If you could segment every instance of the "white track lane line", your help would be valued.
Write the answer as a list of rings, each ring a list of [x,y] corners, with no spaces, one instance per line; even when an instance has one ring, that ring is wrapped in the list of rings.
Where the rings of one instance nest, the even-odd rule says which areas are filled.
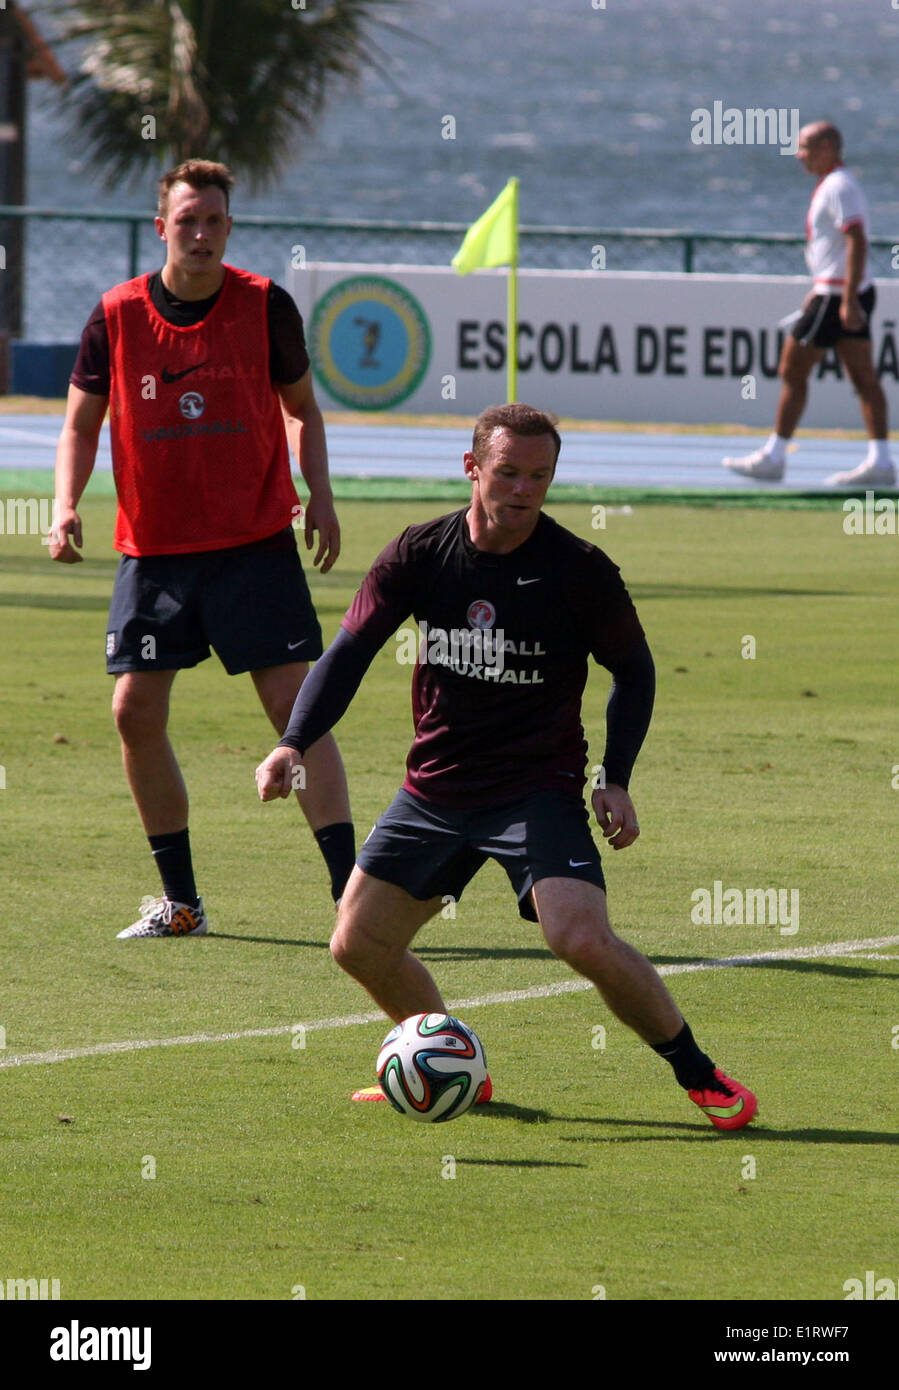
[[[322,1019],[301,1024],[297,1023],[223,1033],[203,1033],[158,1039],[133,1040],[98,1044],[77,1048],[11,1055],[0,1059],[0,1069],[20,1066],[41,1065],[96,1056],[105,1056],[154,1048],[226,1042],[247,1038],[275,1037],[289,1034],[301,1027],[307,1032],[330,1030],[388,1020],[382,1012],[375,1012]],[[899,936],[840,942],[807,947],[778,950],[720,959],[705,959],[658,967],[658,973],[663,976],[750,965],[772,961],[849,957],[867,950],[899,945]],[[502,992],[449,1002],[446,1007],[453,1012],[488,1006],[587,991],[594,988],[591,982],[580,978],[547,985]],[[874,959],[899,959],[878,955]]]
[[[52,435],[44,435],[37,431],[5,426],[0,426],[0,441],[7,440],[32,444],[44,444],[54,447],[58,444],[59,436],[58,432]]]

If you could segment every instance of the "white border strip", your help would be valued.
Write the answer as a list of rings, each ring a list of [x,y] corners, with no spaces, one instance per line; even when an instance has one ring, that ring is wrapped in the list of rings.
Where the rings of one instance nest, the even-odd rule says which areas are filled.
[[[154,1048],[228,1042],[246,1038],[259,1038],[286,1035],[303,1028],[307,1032],[337,1029],[388,1020],[381,1011],[322,1019],[303,1024],[292,1024],[222,1033],[200,1033],[169,1038],[136,1040],[96,1044],[84,1047],[13,1055],[0,1059],[0,1069],[22,1066],[41,1065],[96,1056],[106,1056]],[[899,936],[893,936],[840,942],[718,959],[706,959],[656,967],[662,976],[749,965],[773,961],[849,957],[866,951],[899,945]],[[595,986],[588,980],[575,979],[547,985],[502,992],[449,1002],[446,1007],[454,1012],[498,1004],[517,1002],[591,990]],[[899,959],[878,955],[874,959]]]

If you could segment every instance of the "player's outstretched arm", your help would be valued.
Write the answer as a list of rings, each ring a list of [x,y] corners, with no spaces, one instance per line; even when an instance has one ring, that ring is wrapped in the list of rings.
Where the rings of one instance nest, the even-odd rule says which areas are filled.
[[[55,483],[56,513],[49,540],[49,558],[62,563],[78,563],[84,558],[79,552],[83,541],[82,526],[77,507],[94,466],[100,431],[108,403],[108,396],[88,393],[70,384],[68,395],[66,416],[57,448]]]
[[[614,849],[626,848],[636,840],[640,832],[635,809],[627,789],[630,775],[649,726],[654,701],[655,681],[654,663],[647,643],[644,638],[622,658],[609,667],[613,675],[613,685],[607,708],[607,735],[603,764],[607,784],[593,791],[592,804],[603,835]]]
[[[340,529],[334,505],[329,474],[324,424],[313,390],[311,368],[306,373],[297,382],[279,386],[289,444],[296,456],[310,495],[305,512],[305,539],[307,550],[312,548],[314,532],[318,534],[318,546],[312,563],[326,574],[340,554]]]
[[[342,718],[382,642],[362,637],[341,627],[331,645],[303,682],[281,742],[256,769],[256,781],[261,801],[266,801],[287,796],[294,786],[293,770],[302,764],[302,755]]]

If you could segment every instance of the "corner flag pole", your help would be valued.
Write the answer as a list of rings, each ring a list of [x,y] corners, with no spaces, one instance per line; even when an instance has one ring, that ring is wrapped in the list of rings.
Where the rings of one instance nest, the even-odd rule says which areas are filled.
[[[512,205],[511,210],[512,232],[512,252],[508,273],[507,296],[507,325],[506,340],[507,362],[507,402],[515,402],[517,398],[517,314],[518,228],[518,179],[513,177],[510,181],[512,188]]]

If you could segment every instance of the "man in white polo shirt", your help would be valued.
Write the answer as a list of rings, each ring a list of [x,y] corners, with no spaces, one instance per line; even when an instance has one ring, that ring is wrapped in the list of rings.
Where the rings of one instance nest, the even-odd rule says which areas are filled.
[[[870,320],[876,293],[866,269],[869,228],[867,202],[857,181],[842,164],[842,137],[834,125],[819,121],[800,130],[797,155],[808,172],[818,177],[806,220],[806,261],[814,283],[782,352],[779,368],[782,385],[773,432],[763,447],[742,458],[725,458],[722,465],[744,476],[765,481],[780,481],[784,476],[787,446],[806,404],[808,378],[826,350],[833,346],[857,393],[869,439],[868,452],[859,467],[827,478],[829,486],[894,485],[897,473],[889,449],[886,399],[873,364],[870,336]]]

